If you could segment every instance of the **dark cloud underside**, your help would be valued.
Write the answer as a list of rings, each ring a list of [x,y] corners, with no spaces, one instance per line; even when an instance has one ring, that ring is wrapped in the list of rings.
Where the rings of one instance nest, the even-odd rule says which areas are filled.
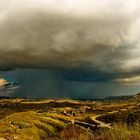
[[[0,3],[0,71],[6,71],[20,69],[22,71],[16,73],[17,80],[24,88],[21,87],[17,94],[24,95],[21,93],[25,92],[25,96],[29,94],[33,96],[34,92],[39,92],[38,96],[44,97],[46,92],[50,95],[46,97],[51,97],[50,92],[54,93],[54,97],[74,96],[77,91],[77,97],[80,96],[80,91],[82,96],[91,96],[96,94],[96,90],[101,93],[100,89],[97,90],[99,86],[104,87],[106,93],[110,90],[114,88],[115,92],[127,87],[127,84],[135,86],[140,83],[140,40],[139,42],[140,35],[140,2],[137,0],[105,0],[101,2],[98,0],[63,0],[59,1],[55,0],[20,0],[1,0]],[[25,71],[21,69],[32,69]],[[31,71],[36,68],[38,71]],[[41,81],[41,85],[37,83]],[[40,91],[44,87],[42,91],[42,95]]]

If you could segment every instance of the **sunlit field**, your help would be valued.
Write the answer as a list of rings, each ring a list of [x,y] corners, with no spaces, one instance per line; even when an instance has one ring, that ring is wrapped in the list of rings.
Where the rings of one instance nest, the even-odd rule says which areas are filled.
[[[0,117],[0,140],[50,140],[110,140],[140,140],[140,105],[137,100],[133,101],[109,100],[88,101],[62,100],[45,100],[33,101],[25,99],[1,99],[0,104],[1,108],[0,109],[1,116]]]

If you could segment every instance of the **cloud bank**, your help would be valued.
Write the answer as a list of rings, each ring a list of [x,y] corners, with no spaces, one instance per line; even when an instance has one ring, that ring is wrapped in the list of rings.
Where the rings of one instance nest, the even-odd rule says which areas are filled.
[[[9,90],[7,90],[7,95],[5,90],[1,92],[0,95],[6,95],[14,97],[31,98],[31,99],[36,98],[62,98],[83,99],[88,99],[103,98],[109,96],[125,95],[138,93],[140,91],[140,87],[139,84],[136,84],[129,80],[127,83],[123,81],[115,82],[117,81],[110,81],[109,75],[107,76],[102,74],[88,73],[86,70],[85,72],[81,71],[74,72],[74,71],[70,72],[59,70],[48,70],[42,69],[44,70],[32,69],[22,69],[18,70],[5,72],[6,73],[2,75],[7,81],[14,82],[18,82],[18,83],[20,87],[12,92],[9,93]],[[133,78],[137,80],[139,79],[137,78]],[[118,79],[121,80],[123,79]]]
[[[139,42],[140,34],[140,2],[137,0],[105,0],[101,2],[97,0],[63,0],[59,1],[55,0],[8,0],[0,0],[0,70],[7,70],[19,68],[57,68],[70,70],[73,69],[89,69],[97,74],[103,73],[109,75],[115,79],[123,81],[123,78],[131,77],[139,75],[140,67],[140,40]],[[77,80],[80,78],[72,78],[71,79]],[[65,74],[66,77],[70,78]]]

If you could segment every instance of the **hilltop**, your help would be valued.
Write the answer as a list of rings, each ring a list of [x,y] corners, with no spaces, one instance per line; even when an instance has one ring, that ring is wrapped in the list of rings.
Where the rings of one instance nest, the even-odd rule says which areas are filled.
[[[114,101],[118,101],[116,100],[121,101],[130,101],[134,102],[132,101],[140,102],[140,92],[134,95],[128,95],[114,96],[110,96],[105,98],[105,100],[109,100],[112,101],[110,100]]]

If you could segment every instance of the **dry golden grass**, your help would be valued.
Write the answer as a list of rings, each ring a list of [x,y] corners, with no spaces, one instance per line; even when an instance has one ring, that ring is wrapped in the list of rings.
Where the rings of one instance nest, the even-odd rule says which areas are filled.
[[[55,119],[57,119],[65,121],[70,121],[74,119],[74,117],[72,116],[66,116],[62,114],[52,113],[46,113],[46,116],[51,117]]]
[[[39,114],[33,111],[29,111],[25,112],[15,113],[1,120],[0,121],[0,138],[7,138],[8,140],[12,140],[16,139],[21,140],[19,139],[28,140],[39,140],[45,138],[46,140],[48,136],[50,136],[54,135],[59,131],[65,128],[67,125],[62,121],[48,117],[44,117],[44,115],[43,114]]]
[[[96,135],[96,139],[97,138],[100,140],[140,140],[140,124],[138,123],[136,123],[132,126],[128,126],[127,124],[121,123],[117,123],[113,125],[115,126],[111,127],[114,129],[109,129],[108,131],[104,130],[100,131],[98,135]]]
[[[134,124],[133,126],[129,126],[126,124],[121,123],[117,123],[116,125],[115,123],[112,129],[105,130],[104,128],[104,130],[100,130],[96,132],[92,133],[88,129],[86,130],[82,128],[75,126],[69,128],[61,132],[61,140],[140,140],[140,124],[138,123]]]
[[[11,100],[6,100],[0,101],[1,108],[0,111],[2,116],[2,112],[6,112],[0,120],[0,140],[140,140],[140,123],[135,123],[135,119],[139,114],[139,107],[136,103],[122,102],[99,102],[95,103],[86,101],[86,102],[75,101],[67,99],[65,100],[55,100],[33,101],[18,99]],[[99,121],[106,123],[106,118],[102,117],[105,115],[109,119],[111,124],[116,123],[112,126],[112,129],[105,129],[101,128],[100,123],[96,124],[93,123],[92,116],[98,120],[97,116],[103,118]],[[113,117],[118,119],[122,122],[126,122],[128,113],[131,115],[129,119],[132,119],[132,123],[133,125],[129,126],[125,123],[117,123],[119,121],[113,121]],[[80,124],[75,121],[85,123],[92,124],[96,125],[97,130],[90,128],[91,130],[87,129],[87,126]],[[99,131],[97,128],[99,126]]]

